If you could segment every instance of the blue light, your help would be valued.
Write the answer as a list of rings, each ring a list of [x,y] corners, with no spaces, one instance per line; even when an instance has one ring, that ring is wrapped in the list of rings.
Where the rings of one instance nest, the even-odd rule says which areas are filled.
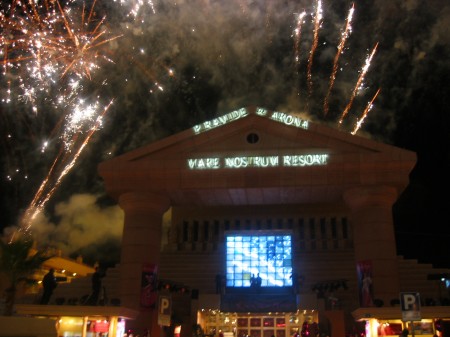
[[[291,235],[264,235],[260,234],[250,235],[232,235],[228,234],[226,238],[226,283],[227,287],[250,287],[250,277],[260,275],[262,287],[275,287],[292,286],[292,242]]]

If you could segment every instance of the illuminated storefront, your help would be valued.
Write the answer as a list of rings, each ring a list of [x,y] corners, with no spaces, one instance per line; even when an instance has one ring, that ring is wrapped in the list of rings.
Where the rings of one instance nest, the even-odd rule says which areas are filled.
[[[450,332],[450,308],[439,306],[422,307],[420,311],[421,316],[419,320],[409,321],[402,319],[401,309],[397,306],[392,308],[359,308],[352,313],[356,320],[364,323],[366,334],[367,337],[393,336],[398,337],[404,329],[408,329],[408,334],[413,336],[418,335],[425,337],[436,337],[448,336]]]
[[[273,336],[280,337],[288,337],[297,333],[304,322],[312,324],[318,320],[317,316],[317,312],[311,311],[296,312],[289,314],[273,313],[269,312],[262,315],[247,313],[238,314],[236,313],[229,313],[211,310],[200,311],[198,315],[198,321],[204,328],[206,335],[215,336],[221,332],[225,335],[230,334],[233,336],[244,337],[248,336],[255,337],[269,337]]]
[[[55,325],[58,337],[124,337],[125,331],[126,321],[134,319],[138,313],[129,309],[118,307],[96,306],[75,306],[18,304],[16,307],[16,312],[18,316],[27,317],[34,317],[38,319],[55,321]]]

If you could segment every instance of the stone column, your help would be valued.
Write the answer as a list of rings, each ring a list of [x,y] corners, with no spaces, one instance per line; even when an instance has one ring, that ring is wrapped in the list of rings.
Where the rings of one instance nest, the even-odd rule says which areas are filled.
[[[121,250],[120,273],[120,290],[121,306],[137,310],[140,312],[136,320],[127,323],[127,328],[135,329],[137,334],[141,334],[147,329],[154,333],[150,334],[155,337],[159,335],[159,329],[157,323],[155,314],[156,310],[142,309],[140,306],[141,284],[142,271],[145,264],[153,264],[158,267],[160,259],[162,227],[162,219],[164,212],[168,210],[170,204],[169,199],[163,196],[146,193],[127,193],[120,196],[119,201],[120,207],[124,210],[125,216]]]
[[[383,300],[385,306],[390,304],[391,299],[399,297],[399,284],[398,263],[392,211],[392,206],[397,198],[397,189],[387,186],[363,186],[361,187],[348,190],[344,193],[344,199],[351,210],[351,221],[353,229],[353,233],[355,256],[356,263],[363,261],[371,261],[373,274],[372,276],[374,295],[374,299],[379,299]]]

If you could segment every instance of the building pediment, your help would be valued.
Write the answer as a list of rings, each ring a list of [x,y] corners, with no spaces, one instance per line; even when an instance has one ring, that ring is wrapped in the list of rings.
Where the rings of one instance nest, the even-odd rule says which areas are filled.
[[[365,138],[352,135],[318,123],[313,123],[302,116],[255,107],[239,109],[176,134],[102,163],[99,168],[100,174],[106,181],[110,194],[115,196],[132,191],[153,191],[166,194],[179,203],[193,202],[192,194],[200,193],[219,204],[232,202],[229,197],[211,197],[221,193],[257,193],[277,195],[305,195],[302,200],[315,193],[329,195],[326,199],[337,199],[343,189],[361,185],[391,185],[401,190],[408,184],[408,175],[416,162],[415,153]],[[263,196],[250,202],[249,196],[238,197],[252,203],[265,203]],[[185,194],[190,197],[178,197]],[[271,203],[277,198],[271,197]]]
[[[227,153],[232,152],[249,153],[257,151],[274,152],[283,152],[287,150],[306,151],[310,149],[318,149],[332,153],[356,153],[365,154],[404,151],[391,146],[337,130],[333,128],[312,122],[299,115],[267,110],[262,108],[250,107],[236,110],[215,119],[198,124],[187,130],[135,150],[116,158],[119,161],[126,161],[130,162],[148,160],[158,160],[174,154],[181,155],[188,153]]]

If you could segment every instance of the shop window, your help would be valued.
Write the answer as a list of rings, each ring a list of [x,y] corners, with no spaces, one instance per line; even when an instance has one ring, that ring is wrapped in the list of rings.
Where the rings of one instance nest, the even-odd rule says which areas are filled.
[[[419,335],[433,335],[434,333],[433,329],[433,325],[431,321],[422,321],[418,322],[412,322],[414,323],[409,322],[407,327],[410,332],[414,331],[414,334]]]
[[[247,337],[248,335],[248,330],[246,329],[238,329],[237,333],[237,337]]]
[[[237,326],[240,327],[247,327],[248,325],[248,318],[238,318],[237,321]]]
[[[402,323],[382,322],[381,321],[378,327],[378,336],[397,336],[401,335],[403,328]]]
[[[251,329],[250,331],[250,335],[248,336],[253,337],[261,337],[261,330],[259,329]]]
[[[274,318],[267,318],[267,317],[263,319],[263,326],[266,327],[274,327]]]
[[[261,318],[251,318],[250,321],[250,326],[253,327],[260,327],[261,325]]]
[[[278,328],[283,327],[283,329],[286,325],[285,318],[276,318],[276,327]]]

